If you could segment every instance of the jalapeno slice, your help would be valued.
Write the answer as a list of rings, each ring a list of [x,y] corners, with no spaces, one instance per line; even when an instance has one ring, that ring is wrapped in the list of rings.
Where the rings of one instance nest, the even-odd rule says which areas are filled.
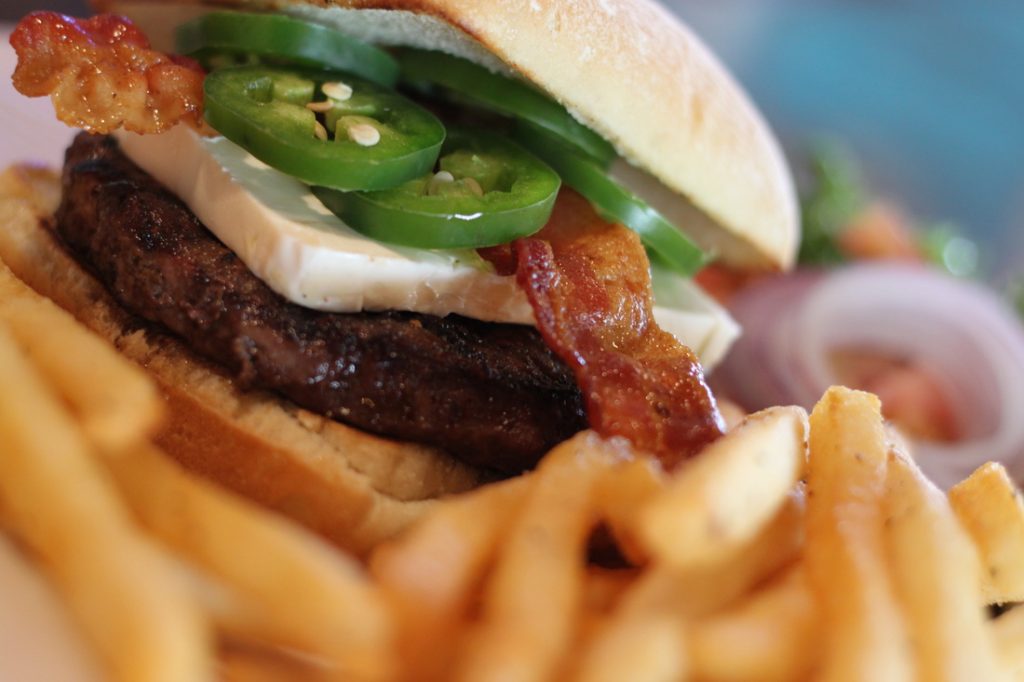
[[[385,86],[394,86],[398,76],[398,64],[387,52],[332,29],[281,15],[219,11],[206,14],[182,25],[176,30],[176,48],[179,53],[195,57],[207,66],[216,65],[226,56],[234,59],[255,57],[266,62],[280,63],[347,72]]]
[[[402,79],[413,84],[427,84],[439,86],[458,101],[531,122],[587,154],[606,166],[616,157],[615,149],[599,135],[580,123],[562,106],[525,82],[493,73],[485,68],[468,61],[438,52],[407,48],[394,51],[401,67]]]
[[[527,123],[520,123],[517,128],[516,139],[555,169],[567,186],[571,187],[585,197],[603,214],[637,232],[655,261],[686,277],[690,277],[706,263],[708,258],[704,252],[659,212],[612,178],[597,164],[542,130]]]
[[[394,187],[428,172],[433,167],[445,136],[444,126],[430,112],[392,91],[348,75],[258,66],[218,69],[207,76],[204,83],[206,120],[213,128],[267,164],[306,183],[346,190],[373,190]]]
[[[502,244],[538,231],[548,220],[561,184],[557,174],[544,163],[514,143],[493,134],[458,130],[450,131],[442,151],[437,170],[390,190],[375,192],[339,192],[314,186],[313,191],[325,206],[354,228],[372,238],[406,246],[433,249],[475,248]]]

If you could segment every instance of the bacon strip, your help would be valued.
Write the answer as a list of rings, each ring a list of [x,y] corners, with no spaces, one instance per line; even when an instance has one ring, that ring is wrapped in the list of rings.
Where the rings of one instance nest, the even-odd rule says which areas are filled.
[[[547,225],[537,235],[514,242],[510,251],[484,250],[484,255],[501,270],[514,263],[518,282],[531,302],[539,329],[547,344],[572,368],[584,396],[590,425],[601,435],[626,437],[639,449],[655,454],[670,469],[722,434],[725,427],[694,353],[656,325],[652,317],[653,301],[647,257],[636,233],[622,226],[604,222],[587,201],[574,192],[563,190]]]
[[[12,80],[18,92],[31,97],[51,95],[57,116],[64,123],[96,133],[108,133],[120,127],[139,133],[159,133],[183,120],[197,127],[201,125],[204,71],[193,60],[169,56],[151,49],[147,37],[126,18],[105,14],[86,19],[76,19],[55,13],[42,11],[29,14],[20,21],[9,40],[19,58]]]

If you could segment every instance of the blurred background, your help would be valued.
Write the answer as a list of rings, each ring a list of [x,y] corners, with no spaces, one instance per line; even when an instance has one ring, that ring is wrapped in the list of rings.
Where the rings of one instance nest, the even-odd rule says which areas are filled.
[[[720,0],[713,2],[675,0],[669,4],[708,41],[738,77],[781,136],[793,160],[799,160],[810,142],[824,136],[842,141],[860,161],[871,191],[905,206],[912,215],[924,222],[952,221],[980,243],[981,275],[1001,281],[1024,268],[1024,80],[1020,74],[1024,59],[1024,4],[1018,1],[904,0],[885,2],[845,0]]]
[[[872,0],[671,0],[667,4],[697,30],[737,75],[780,136],[799,172],[806,163],[806,152],[821,139],[838,140],[861,165],[869,192],[895,201],[917,220],[927,224],[949,221],[979,244],[978,275],[1000,284],[1024,269],[1024,80],[1019,73],[1024,62],[1024,4],[1018,0],[895,0],[885,3]],[[81,14],[88,10],[82,0],[3,0],[0,19],[10,21],[35,8],[44,7]]]

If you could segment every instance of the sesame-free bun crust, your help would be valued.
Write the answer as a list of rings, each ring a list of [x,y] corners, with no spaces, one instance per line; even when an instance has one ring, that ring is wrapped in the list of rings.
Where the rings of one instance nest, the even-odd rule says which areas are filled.
[[[48,297],[150,372],[161,388],[168,404],[168,418],[156,440],[166,451],[189,468],[298,521],[350,551],[363,555],[379,542],[396,534],[426,510],[434,498],[471,488],[480,482],[479,474],[446,455],[428,448],[380,438],[318,416],[264,392],[240,392],[226,375],[170,337],[147,328],[113,301],[102,285],[65,252],[47,225],[59,197],[59,181],[53,173],[17,166],[0,175],[0,260],[35,290]]]
[[[730,264],[747,268],[783,268],[792,265],[799,239],[798,211],[791,179],[780,149],[758,112],[722,66],[694,34],[654,0],[217,0],[217,6],[241,9],[273,9],[328,25],[381,44],[432,48],[467,58],[496,70],[510,69],[542,88],[581,121],[613,143],[624,158],[671,189],[652,201],[697,241]],[[131,2],[103,0],[99,6],[130,15],[167,47],[168,29],[177,23],[167,18],[168,7],[182,18],[195,14],[197,2]],[[634,177],[634,186],[645,182]]]

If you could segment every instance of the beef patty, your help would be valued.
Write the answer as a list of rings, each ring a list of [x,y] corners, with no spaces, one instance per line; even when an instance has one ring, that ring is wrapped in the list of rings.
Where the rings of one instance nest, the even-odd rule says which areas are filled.
[[[235,254],[217,240],[183,203],[124,156],[113,138],[80,134],[68,151],[63,176],[63,199],[55,217],[56,229],[68,249],[95,274],[124,308],[183,339],[194,351],[230,371],[241,387],[274,390],[300,406],[376,434],[436,446],[472,464],[511,475],[532,466],[547,449],[586,426],[581,397],[568,368],[551,353],[535,330],[525,326],[485,323],[456,316],[440,317],[400,312],[338,314],[315,311],[287,302],[251,273]]]

